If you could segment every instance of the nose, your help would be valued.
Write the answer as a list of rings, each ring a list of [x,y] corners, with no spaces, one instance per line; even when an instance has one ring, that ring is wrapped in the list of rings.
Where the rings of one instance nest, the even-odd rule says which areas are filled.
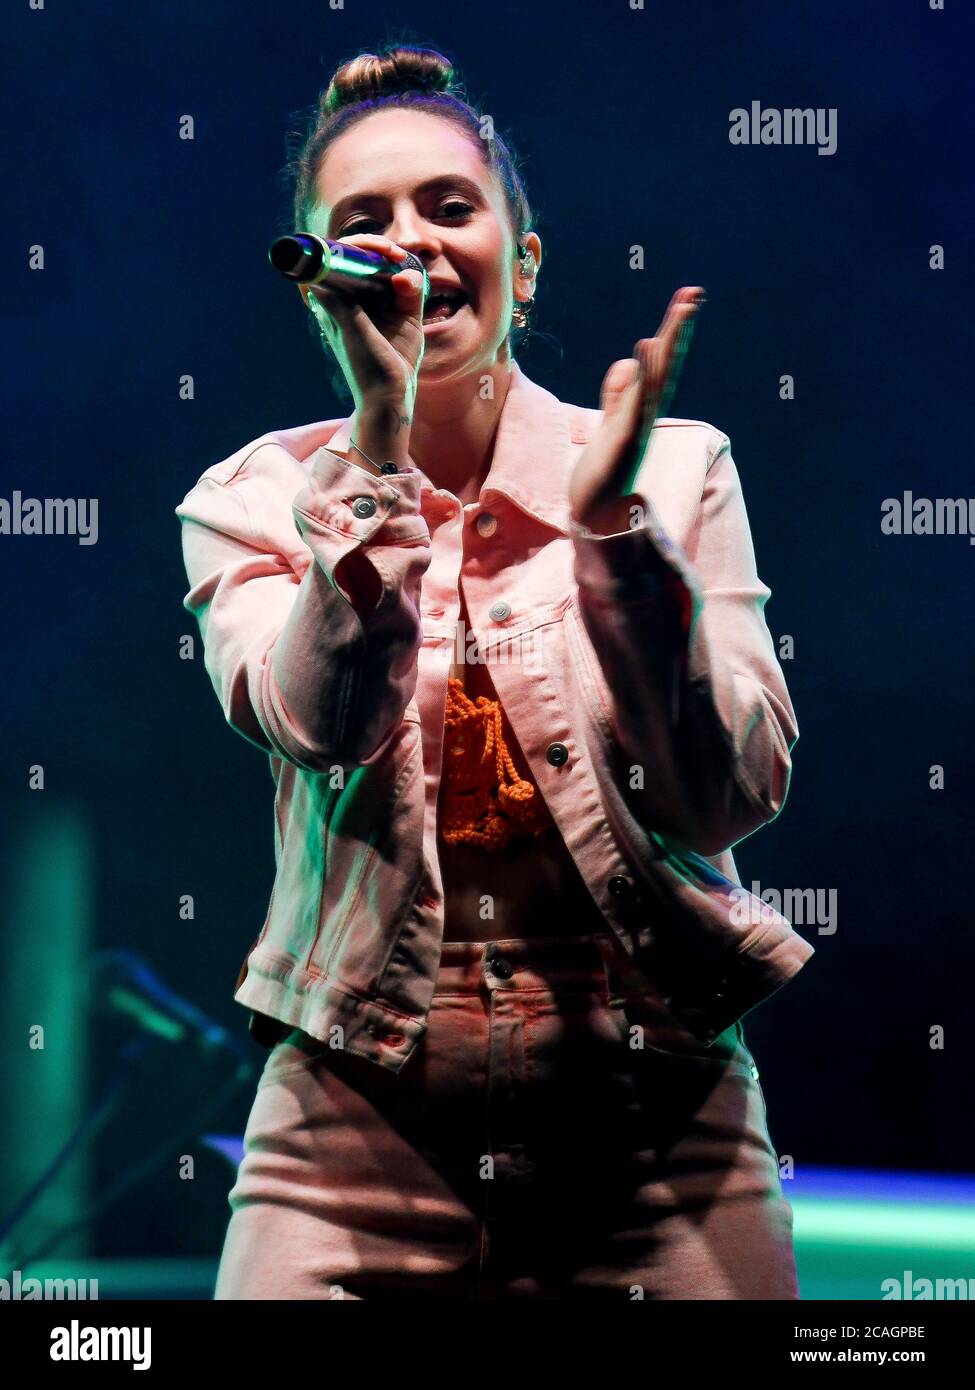
[[[440,254],[442,243],[437,233],[437,229],[416,213],[416,209],[412,205],[402,208],[398,208],[392,222],[387,230],[387,234],[391,240],[419,258],[425,267]]]

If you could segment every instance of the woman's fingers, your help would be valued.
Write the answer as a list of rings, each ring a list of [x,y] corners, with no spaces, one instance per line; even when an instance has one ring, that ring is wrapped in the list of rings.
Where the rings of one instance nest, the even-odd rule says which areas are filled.
[[[631,492],[653,428],[674,385],[683,355],[687,349],[694,318],[705,297],[702,287],[684,287],[673,296],[656,336],[636,341],[632,356],[612,363],[604,376],[599,402],[603,417],[601,427],[583,452],[573,478],[572,496],[573,512],[578,517],[605,498],[616,499]]]
[[[673,295],[655,338],[670,347],[693,320],[706,299],[706,293],[702,287],[682,287]]]
[[[365,250],[379,252],[391,260],[398,262],[405,261],[409,253],[401,246],[386,237],[376,234],[359,234],[344,238],[339,238],[340,242]],[[423,288],[424,276],[421,272],[414,270],[404,270],[392,275],[389,282],[397,294],[397,300],[405,293],[407,297],[414,296]]]
[[[679,292],[684,296],[675,307],[673,320],[662,348],[660,398],[658,409],[661,414],[665,410],[674,391],[693,333],[696,316],[705,298],[703,288],[697,287]]]
[[[408,254],[405,249],[387,237],[377,234],[353,234],[349,236],[341,236],[334,239],[345,245],[355,246],[365,250],[378,251],[397,261],[403,261]]]
[[[677,377],[691,340],[696,314],[707,298],[703,287],[681,287],[672,297],[655,338],[639,340],[634,350],[645,364],[645,389],[643,401],[644,415],[652,412],[659,413],[676,386]]]
[[[352,318],[356,308],[360,306],[360,301],[357,297],[337,286],[323,284],[310,286],[310,292],[330,316],[341,322],[345,322]]]
[[[706,292],[703,286],[685,286],[677,290],[672,297],[666,311],[657,336],[663,336],[668,330],[678,326],[689,310],[696,311],[706,301]]]
[[[423,309],[428,280],[424,274],[414,269],[406,269],[391,276],[389,282],[395,294],[397,311],[422,319]]]
[[[337,318],[348,322],[363,303],[359,296],[338,286],[324,284],[311,287],[311,291],[325,308]],[[407,251],[387,237],[377,234],[356,234],[332,238],[341,244],[379,253],[396,262],[402,262],[408,255]],[[418,271],[408,272],[403,271],[390,277],[390,283],[397,295],[397,307],[400,311],[411,312],[400,302],[405,287],[408,299],[416,296],[418,289],[422,289],[423,278]],[[403,275],[408,277],[404,282]]]
[[[676,360],[678,366],[688,348],[697,314],[705,300],[704,290],[697,287],[689,291],[685,290],[680,292],[684,297],[674,307],[673,319],[669,332],[669,340],[671,347],[671,354]]]
[[[702,286],[682,287],[673,295],[657,334],[657,339],[664,344],[665,358],[670,358],[674,351],[685,351],[694,318],[707,297]]]

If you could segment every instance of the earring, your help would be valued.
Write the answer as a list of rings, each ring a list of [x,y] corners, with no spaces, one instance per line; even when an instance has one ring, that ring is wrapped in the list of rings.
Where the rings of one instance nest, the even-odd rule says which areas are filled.
[[[534,296],[530,296],[527,301],[516,304],[512,311],[512,325],[518,328],[527,328],[529,324],[529,317],[533,306]],[[522,262],[522,273],[528,278],[533,277],[535,268],[534,263],[534,258],[529,247],[521,248],[519,255]]]

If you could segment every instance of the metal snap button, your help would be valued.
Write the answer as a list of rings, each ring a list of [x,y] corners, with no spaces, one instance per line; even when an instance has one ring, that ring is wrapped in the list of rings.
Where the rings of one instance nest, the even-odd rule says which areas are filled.
[[[630,895],[632,888],[630,881],[624,876],[620,875],[615,875],[608,880],[607,887],[609,894],[615,898],[619,898]]]
[[[510,616],[512,610],[510,605],[505,601],[501,600],[492,605],[489,611],[489,616],[496,621],[500,621],[505,619]]]
[[[495,533],[498,527],[498,522],[497,517],[488,512],[483,512],[476,517],[475,526],[479,534],[484,537],[490,537]]]
[[[375,499],[371,497],[363,496],[355,498],[352,505],[352,510],[355,515],[360,518],[367,518],[375,514],[377,507]]]
[[[503,957],[499,956],[490,958],[487,963],[493,974],[502,979],[510,979],[514,972],[514,968],[510,961]]]
[[[554,742],[547,747],[546,756],[548,762],[554,766],[559,766],[563,765],[567,762],[569,755],[568,748],[562,743],[558,742]]]

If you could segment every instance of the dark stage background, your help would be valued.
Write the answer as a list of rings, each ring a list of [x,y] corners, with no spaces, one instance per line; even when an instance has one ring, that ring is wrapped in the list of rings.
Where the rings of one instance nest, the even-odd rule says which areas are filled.
[[[819,950],[798,977],[747,1019],[777,1150],[803,1164],[967,1173],[975,1164],[971,1095],[971,583],[975,554],[966,535],[882,535],[883,499],[974,495],[967,423],[972,362],[970,107],[971,24],[958,3],[933,12],[923,0],[687,3],[534,3],[304,6],[299,16],[264,0],[27,6],[8,7],[3,316],[6,332],[3,494],[99,498],[99,543],[85,547],[69,536],[0,536],[5,626],[3,840],[5,931],[1,1062],[9,1083],[1,1179],[7,1206],[23,1193],[112,1072],[124,1027],[90,1024],[80,983],[89,951],[116,945],[139,950],[169,983],[246,1041],[246,1011],[231,1000],[240,962],[262,923],[273,877],[272,788],[266,757],[226,728],[202,662],[179,659],[180,638],[198,630],[187,612],[176,506],[204,469],[267,430],[344,415],[296,294],[267,267],[266,246],[289,222],[281,171],[292,114],[314,101],[337,62],[397,36],[446,50],[520,156],[544,249],[534,340],[519,357],[528,375],[566,400],[594,406],[605,367],[655,329],[675,288],[700,283],[709,293],[670,414],[707,420],[729,434],[744,490],[774,638],[794,637],[795,656],[783,662],[800,725],[792,789],[783,816],[735,850],[744,884],[836,893],[836,931],[796,923]],[[58,1248],[104,1255],[216,1255],[225,1226],[231,1167],[213,1151],[189,1139],[107,1214]],[[49,1229],[107,1188],[214,1090],[223,1074],[182,1052],[146,1081],[66,1181],[75,1198],[49,1199]],[[731,145],[728,113],[755,100],[767,107],[836,108],[838,148]],[[253,1091],[245,1087],[204,1128],[240,1134]],[[25,1028],[47,1024],[45,1055],[25,1051]],[[627,265],[633,243],[647,250],[642,273]],[[28,247],[44,246],[44,270],[28,268]],[[194,1181],[179,1177],[180,1154],[195,1157]],[[28,790],[28,769],[40,764],[46,788]],[[195,139],[178,138],[183,115],[195,119]],[[784,374],[795,378],[795,400],[779,398]],[[944,789],[929,787],[931,766],[944,767]],[[941,1024],[946,1045],[932,1050],[928,1030]]]

